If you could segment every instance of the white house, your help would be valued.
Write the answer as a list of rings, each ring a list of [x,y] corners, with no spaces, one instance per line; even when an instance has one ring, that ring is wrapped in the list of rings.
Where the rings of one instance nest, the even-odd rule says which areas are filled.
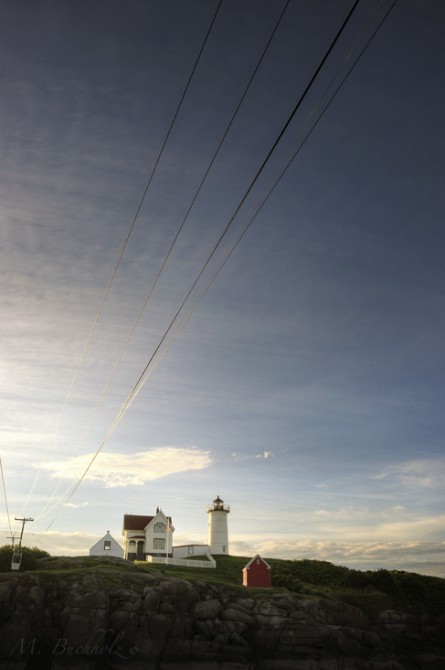
[[[155,515],[151,516],[143,515],[135,515],[125,514],[123,522],[124,552],[124,558],[128,560],[146,560],[147,556],[162,557],[172,557],[172,551],[174,526],[173,528],[171,517],[167,517],[158,506]]]
[[[124,554],[124,551],[120,544],[112,537],[108,530],[105,535],[95,544],[90,548],[89,553],[90,556],[110,556],[119,558],[123,558]]]

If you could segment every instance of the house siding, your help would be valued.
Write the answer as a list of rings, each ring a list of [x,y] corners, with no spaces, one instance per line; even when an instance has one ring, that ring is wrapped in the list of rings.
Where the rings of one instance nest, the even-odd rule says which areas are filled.
[[[257,555],[243,568],[243,586],[251,587],[266,588],[271,587],[271,571],[270,567],[267,563],[261,556]]]
[[[131,515],[124,515],[123,531],[125,550],[124,557],[128,560],[146,560],[148,556],[163,557],[172,555],[173,533],[174,529],[172,525],[171,518],[166,516],[160,509],[154,516]]]
[[[89,553],[90,556],[108,556],[120,558],[123,558],[124,554],[124,550],[114,538],[108,533],[104,537],[100,539],[97,543],[90,548]],[[108,548],[104,548],[107,546]]]

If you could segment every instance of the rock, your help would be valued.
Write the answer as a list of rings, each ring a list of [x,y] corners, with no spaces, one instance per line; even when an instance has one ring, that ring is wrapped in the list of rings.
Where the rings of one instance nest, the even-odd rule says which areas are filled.
[[[199,620],[202,619],[209,619],[214,618],[219,616],[222,610],[222,605],[220,601],[213,598],[214,599],[205,600],[197,602],[194,609],[194,617]]]
[[[145,573],[137,574],[122,571],[118,580],[98,575],[56,575],[34,574],[4,575],[0,582],[0,670],[21,670],[48,668],[56,670],[120,670],[275,670],[437,670],[445,667],[444,621],[412,611],[386,610],[381,612],[372,626],[362,611],[342,603],[315,598],[302,598],[290,593],[271,594],[266,596],[246,597],[245,592],[227,592],[213,585]]]
[[[236,606],[235,607],[236,603],[231,606],[225,608],[222,614],[222,619],[232,621],[243,624],[246,626],[253,626],[256,622],[256,618],[242,609]]]

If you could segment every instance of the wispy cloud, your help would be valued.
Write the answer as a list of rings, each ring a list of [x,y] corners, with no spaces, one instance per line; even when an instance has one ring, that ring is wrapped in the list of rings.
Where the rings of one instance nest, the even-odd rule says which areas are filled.
[[[43,535],[39,535],[35,533],[29,532],[27,539],[27,544],[31,545],[36,544],[41,548],[47,551],[52,555],[64,555],[68,556],[83,555],[88,555],[90,549],[101,537],[90,533],[80,532],[73,532],[69,533],[55,532],[48,531]],[[111,530],[111,534],[120,544],[122,540],[120,532]]]
[[[261,453],[256,455],[257,460],[258,459],[262,459],[266,460],[273,457],[274,455],[272,451],[268,451],[266,450]]]
[[[306,520],[306,529],[311,528],[313,538],[324,538],[334,541],[338,538],[353,539],[359,542],[374,541],[378,542],[405,541],[409,538],[415,541],[439,541],[443,536],[443,529],[445,522],[445,514],[436,514],[426,515],[415,509],[407,509],[399,505],[379,509],[363,507],[356,508],[346,507],[331,510],[321,509],[314,512],[312,525],[309,516]]]
[[[396,505],[380,510],[366,506],[348,506],[339,508],[319,509],[314,511],[314,515],[320,519],[326,519],[338,521],[372,521],[374,522],[378,519],[396,518],[405,512],[404,506],[400,505]]]
[[[88,506],[88,502],[78,503],[80,504],[66,502],[66,503],[63,504],[64,507],[72,509],[77,509],[82,508]]]
[[[309,539],[287,540],[271,540],[255,543],[254,538],[247,540],[231,540],[231,550],[245,555],[250,555],[255,552],[259,552],[265,557],[274,557],[300,560],[304,558],[323,560],[361,570],[385,568],[420,572],[445,577],[445,541],[433,542],[409,541],[395,542],[363,542],[351,543],[347,542],[315,541]]]
[[[92,481],[101,481],[108,487],[143,486],[146,482],[177,473],[181,473],[192,470],[201,470],[210,466],[212,462],[211,452],[193,447],[183,447],[167,446],[153,449],[149,451],[131,454],[113,453],[101,453],[85,478]],[[55,460],[36,464],[36,466],[52,473],[51,477],[63,479],[76,479],[81,477],[94,454],[86,454],[61,460]]]
[[[388,466],[377,475],[375,479],[396,479],[407,485],[412,486],[426,488],[431,488],[437,486],[443,486],[445,483],[445,457],[439,457],[427,459],[416,459]]]

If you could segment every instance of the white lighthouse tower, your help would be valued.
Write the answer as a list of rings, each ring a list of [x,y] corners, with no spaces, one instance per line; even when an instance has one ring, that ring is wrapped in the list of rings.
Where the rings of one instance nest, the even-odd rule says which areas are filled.
[[[228,555],[229,553],[228,529],[227,516],[230,511],[230,506],[224,506],[224,502],[219,496],[214,500],[212,506],[207,507],[208,519],[208,540],[209,550],[211,554]]]

